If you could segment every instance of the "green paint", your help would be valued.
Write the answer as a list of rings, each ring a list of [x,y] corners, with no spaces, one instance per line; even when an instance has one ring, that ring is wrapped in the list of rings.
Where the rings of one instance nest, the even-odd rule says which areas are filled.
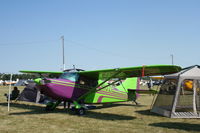
[[[128,89],[134,90],[137,89],[137,82],[138,78],[128,78],[122,83],[123,84],[117,87],[117,88],[121,90],[124,88],[126,88],[126,90],[124,91],[128,92],[127,88]]]
[[[36,78],[38,79],[34,79],[34,81],[37,85],[41,85],[41,82],[39,82],[43,79],[41,78]]]
[[[76,109],[80,109],[81,107],[81,105],[76,101],[74,101],[73,104],[74,104]]]
[[[21,70],[18,72],[27,73],[31,73],[35,74],[33,73],[38,74],[62,74],[64,72],[59,71],[61,72],[56,71],[58,72],[54,71],[37,71],[25,70]]]
[[[114,102],[119,102],[128,101],[130,96],[129,97],[128,90],[128,89],[133,90],[135,90],[137,86],[137,78],[127,78],[127,79],[123,81],[123,83],[117,86],[111,85],[102,89],[102,90],[96,92],[90,93],[84,98],[84,102],[87,103],[98,103],[99,98],[101,98],[101,103]],[[98,80],[98,84],[101,84],[103,82],[102,80]],[[108,84],[108,83],[104,83],[101,87],[109,85]],[[114,88],[118,89],[118,91],[114,89]]]
[[[172,65],[144,65],[146,66],[129,67],[114,69],[95,70],[93,71],[85,71],[77,72],[81,75],[83,75],[91,78],[98,79],[105,79],[110,77],[115,73],[120,71],[120,74],[117,75],[113,78],[119,78],[123,79],[133,77],[141,77],[142,75],[143,69],[144,71],[145,76],[161,75],[170,74],[168,73],[173,73],[177,72],[181,70],[181,67]]]

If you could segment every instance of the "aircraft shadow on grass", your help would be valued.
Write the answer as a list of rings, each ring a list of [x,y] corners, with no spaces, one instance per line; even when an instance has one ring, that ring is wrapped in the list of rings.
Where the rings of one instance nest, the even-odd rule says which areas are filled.
[[[151,112],[150,111],[148,108],[147,110],[143,110],[135,111],[135,112],[143,115],[147,115],[150,116],[148,115],[154,116],[165,117],[160,115],[159,115],[155,113]]]
[[[26,115],[37,114],[54,113],[63,113],[67,114],[74,115],[74,112],[69,109],[65,109],[57,108],[53,111],[45,111],[44,107],[33,105],[29,105],[21,103],[11,103],[11,108],[13,107],[18,108],[27,109],[31,111],[21,112],[16,112],[12,113],[12,111],[11,111],[10,115]],[[88,110],[87,111],[86,115],[81,116],[84,117],[86,117],[91,118],[105,120],[131,120],[136,119],[136,117],[130,116],[121,115],[109,113],[104,113],[96,112]],[[0,106],[6,106],[9,104],[5,103],[0,103]]]
[[[118,103],[114,104],[113,103],[111,104],[103,104],[103,106],[98,106],[95,108],[94,108],[90,110],[101,109],[114,107],[123,106],[138,107],[142,107],[145,105],[141,105],[129,104]]]
[[[159,122],[161,123],[157,123],[149,124],[149,126],[159,127],[173,129],[177,129],[182,130],[189,131],[193,132],[191,131],[200,131],[200,124],[192,124],[188,123],[174,122]]]

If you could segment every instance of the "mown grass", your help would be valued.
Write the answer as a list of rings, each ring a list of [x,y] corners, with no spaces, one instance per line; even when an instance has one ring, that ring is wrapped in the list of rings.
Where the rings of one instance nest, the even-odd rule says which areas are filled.
[[[7,103],[5,97],[2,95],[8,91],[8,87],[0,87],[0,133],[50,133],[66,133],[68,132],[73,133],[84,132],[82,133],[95,132],[113,132],[118,133],[122,132],[129,133],[142,133],[146,132],[159,133],[185,133],[192,132],[196,133],[200,131],[199,119],[172,119],[160,116],[149,112],[150,107],[153,96],[149,95],[142,95],[137,101],[141,104],[138,106],[130,102],[120,103],[113,104],[109,106],[98,106],[97,109],[88,110],[86,116],[80,116],[74,115],[72,111],[68,110],[64,110],[62,106],[51,112],[44,111],[44,105],[37,104],[19,101],[11,103],[11,109],[9,113],[7,110]]]

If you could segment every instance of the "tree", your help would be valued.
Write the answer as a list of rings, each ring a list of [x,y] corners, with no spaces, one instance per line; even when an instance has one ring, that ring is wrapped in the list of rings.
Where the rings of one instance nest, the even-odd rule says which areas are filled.
[[[22,79],[26,80],[30,79],[34,79],[38,77],[38,76],[30,74],[13,74],[12,76],[12,80]],[[0,80],[5,80],[3,81],[7,80],[10,80],[10,74],[8,74],[0,73]]]

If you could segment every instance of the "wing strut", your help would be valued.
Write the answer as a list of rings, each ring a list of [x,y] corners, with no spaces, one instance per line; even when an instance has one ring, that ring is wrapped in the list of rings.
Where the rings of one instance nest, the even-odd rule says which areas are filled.
[[[87,95],[92,92],[96,92],[101,90],[119,81],[120,80],[117,80],[108,85],[105,86],[99,89],[96,89],[108,81],[113,78],[117,75],[121,73],[122,72],[117,69],[117,72],[115,73],[104,81],[95,87],[93,88],[89,91],[77,99],[78,102],[80,100]]]
[[[145,65],[143,65],[142,68],[142,77],[146,76],[145,75]]]

